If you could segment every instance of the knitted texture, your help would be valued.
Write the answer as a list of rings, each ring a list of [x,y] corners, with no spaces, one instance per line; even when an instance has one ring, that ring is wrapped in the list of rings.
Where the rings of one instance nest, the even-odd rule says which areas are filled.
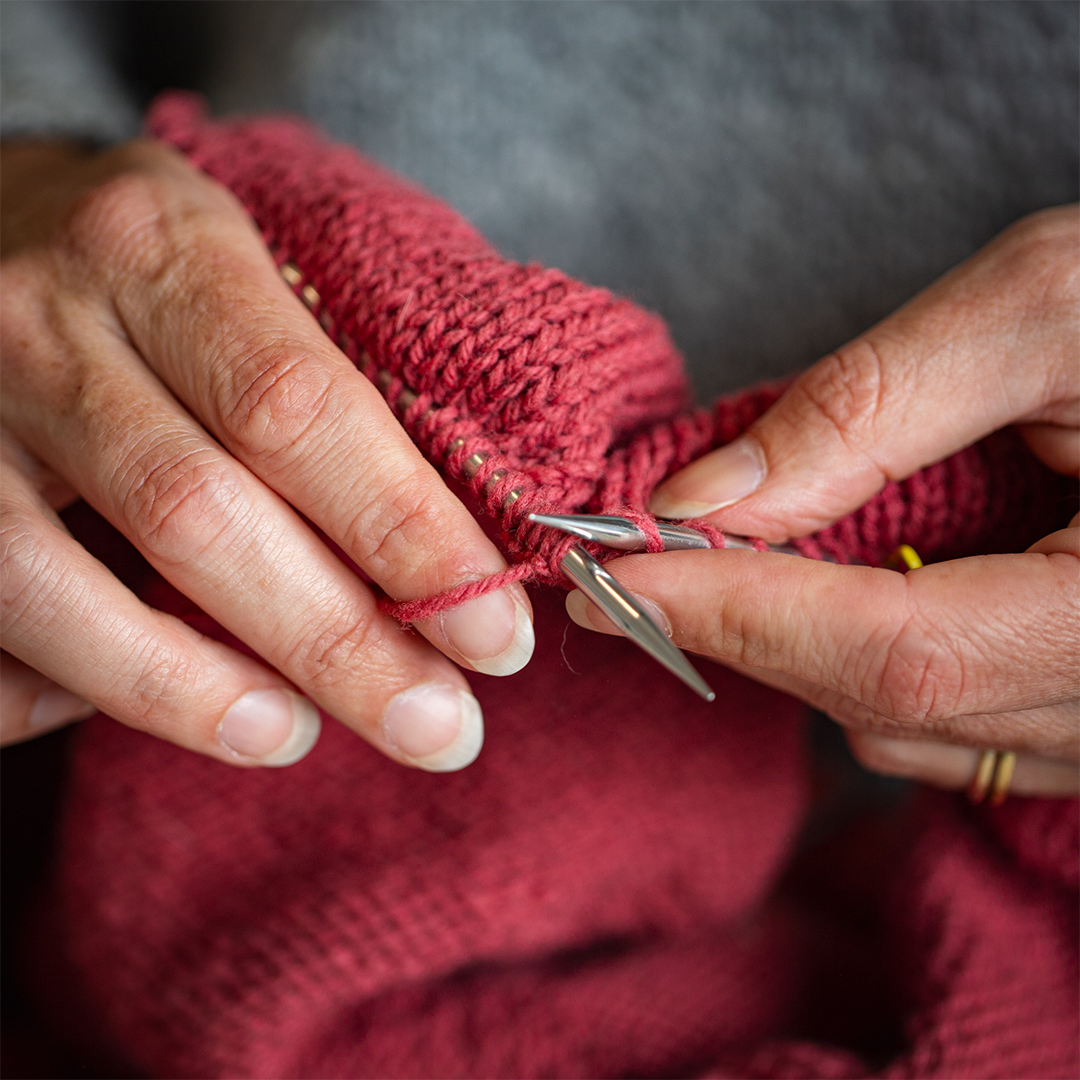
[[[505,261],[464,219],[440,202],[301,122],[286,117],[208,122],[197,97],[170,93],[152,107],[147,128],[233,191],[252,216],[295,290],[346,355],[378,386],[425,457],[472,490],[481,509],[498,519],[500,541],[511,563],[509,571],[434,598],[384,606],[406,622],[516,580],[566,583],[558,563],[575,540],[528,522],[529,513],[589,512],[640,515],[655,484],[707,450],[732,440],[780,396],[776,385],[722,400],[711,410],[690,410],[683,367],[660,319],[603,290],[584,285],[555,270]],[[903,541],[915,547],[926,561],[1012,541],[1022,531],[1053,518],[1061,486],[1007,435],[998,436],[885,489],[861,510],[796,545],[805,555],[880,564]],[[723,543],[715,529],[699,525],[716,546]]]
[[[537,654],[509,680],[469,676],[485,714],[488,741],[478,762],[456,775],[402,770],[328,717],[313,753],[287,770],[235,770],[96,716],[77,733],[54,882],[41,904],[28,967],[40,1004],[87,1059],[141,1075],[169,1077],[508,1077],[692,1075],[719,1077],[1076,1077],[1078,1070],[1078,802],[1013,799],[997,810],[968,807],[962,798],[926,793],[897,829],[813,858],[801,873],[817,892],[794,887],[788,866],[809,799],[799,703],[721,668],[708,668],[718,701],[709,706],[619,638],[590,634],[568,623],[558,594],[535,589]],[[643,502],[654,481],[746,427],[780,392],[770,387],[724,400],[713,413],[688,411],[676,357],[657,319],[555,272],[505,263],[449,209],[292,120],[207,124],[189,100],[171,98],[156,109],[153,127],[238,193],[323,324],[385,392],[419,446],[498,518],[514,575],[552,582],[561,544],[521,524],[528,510],[627,510],[654,536]],[[1005,433],[889,488],[863,510],[804,543],[806,553],[879,562],[902,538],[933,558],[1021,548],[1069,517],[1059,484]],[[146,602],[245,652],[245,647],[159,578],[140,593]]]
[[[286,770],[237,770],[97,717],[78,733],[55,881],[33,940],[31,972],[42,1008],[83,1057],[129,1074],[168,1077],[491,1077],[602,1076],[1046,1078],[1077,1075],[1077,917],[1078,803],[1015,799],[996,810],[969,808],[960,796],[927,795],[881,858],[852,845],[808,872],[836,892],[827,907],[773,894],[808,802],[799,703],[722,669],[708,669],[721,705],[708,706],[654,665],[639,664],[629,642],[568,627],[557,592],[535,593],[538,647],[532,664],[511,679],[472,679],[489,727],[481,759],[460,774],[434,775],[401,769],[327,717],[321,741],[305,760]],[[143,598],[216,639],[243,646],[160,581]],[[865,1029],[879,1030],[884,987],[893,1039],[867,1056]],[[869,921],[875,927],[869,943],[851,929]],[[855,899],[844,899],[844,879],[858,883]]]

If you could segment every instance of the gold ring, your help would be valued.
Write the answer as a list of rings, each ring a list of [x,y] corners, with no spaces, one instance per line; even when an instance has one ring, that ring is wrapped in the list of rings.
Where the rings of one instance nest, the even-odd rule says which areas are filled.
[[[993,750],[983,750],[980,756],[974,777],[968,789],[969,800],[974,804],[979,805],[989,796],[988,806],[999,807],[1007,797],[1016,764],[1016,754],[1012,752],[1000,752]]]

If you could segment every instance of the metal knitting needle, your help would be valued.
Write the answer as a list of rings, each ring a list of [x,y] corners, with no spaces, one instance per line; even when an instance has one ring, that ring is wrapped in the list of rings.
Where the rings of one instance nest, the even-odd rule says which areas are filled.
[[[630,552],[641,552],[647,549],[646,535],[632,522],[622,517],[605,515],[559,515],[529,514],[529,520],[602,545],[612,549]],[[657,528],[664,545],[664,551],[707,549],[710,545],[706,537],[696,530],[658,520]],[[748,539],[724,533],[727,548],[756,550]],[[787,545],[769,545],[769,551],[797,555],[799,551]]]
[[[627,637],[680,679],[708,702],[715,700],[715,694],[683,654],[657,625],[633,596],[629,593],[580,545],[576,545],[562,558],[561,567],[587,597],[595,603]],[[534,521],[541,516],[532,514]]]

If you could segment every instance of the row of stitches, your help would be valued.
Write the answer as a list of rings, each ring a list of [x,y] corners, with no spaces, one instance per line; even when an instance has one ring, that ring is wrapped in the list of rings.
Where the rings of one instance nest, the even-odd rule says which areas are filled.
[[[335,333],[335,322],[328,308],[322,305],[320,294],[310,282],[305,282],[303,274],[294,262],[284,261],[279,268],[282,277],[319,321],[325,332],[338,343],[363,374],[374,382],[382,392],[396,391],[387,401],[401,415],[418,401],[418,394],[388,371],[377,366],[368,351],[357,344],[344,332]],[[459,435],[448,444],[446,459],[449,466],[455,459],[460,462],[460,472],[466,481],[475,479],[492,456],[490,451],[468,451],[465,447],[465,438]],[[508,469],[491,466],[479,478],[486,494],[507,477]],[[516,486],[501,492],[501,509],[508,510],[525,494],[521,487]],[[432,420],[441,407],[431,400],[423,414],[415,419],[424,423]]]

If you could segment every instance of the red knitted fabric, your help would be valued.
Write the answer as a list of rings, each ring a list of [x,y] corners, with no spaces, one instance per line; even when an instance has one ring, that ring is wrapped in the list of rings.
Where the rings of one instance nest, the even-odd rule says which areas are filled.
[[[820,896],[773,894],[808,802],[799,703],[717,667],[708,669],[721,706],[708,706],[623,641],[569,627],[557,592],[536,592],[538,649],[532,664],[511,679],[472,678],[489,726],[485,752],[462,774],[432,775],[401,769],[328,718],[316,750],[289,770],[239,771],[96,717],[78,733],[56,879],[34,940],[31,970],[42,1006],[86,1059],[158,1077],[566,1077],[603,1076],[1048,1078],[1078,1075],[1077,867],[1080,857],[1078,802],[1013,799],[997,811],[971,809],[960,796],[928,795],[902,824],[899,842],[848,845],[808,868]],[[161,582],[145,598],[221,641],[239,644]],[[887,1061],[873,1034],[894,1027]]]
[[[207,122],[198,98],[175,93],[161,98],[150,112],[148,128],[234,192],[255,219],[278,263],[294,269],[294,287],[345,353],[379,386],[426,457],[473,490],[481,507],[500,521],[500,539],[513,564],[508,572],[432,600],[386,605],[405,622],[514,580],[564,582],[558,562],[575,541],[526,520],[534,512],[640,513],[656,483],[708,449],[732,440],[780,396],[776,386],[722,400],[711,410],[690,410],[683,367],[660,319],[607,292],[576,282],[558,271],[506,261],[463,219],[438,201],[294,118]],[[913,545],[926,561],[986,547],[991,537],[1008,549],[1023,531],[1051,520],[1061,486],[1008,436],[998,436],[884,490],[863,509],[797,546],[807,555],[880,564],[902,541]]]
[[[534,590],[538,647],[531,665],[510,679],[471,678],[487,720],[487,744],[478,762],[460,774],[432,775],[401,769],[328,718],[316,750],[289,770],[239,771],[95,717],[78,734],[55,881],[41,912],[31,967],[40,998],[86,1055],[161,1077],[740,1076],[787,1077],[1072,1077],[1078,1075],[1078,803],[1014,799],[998,810],[973,810],[959,798],[927,793],[895,829],[847,839],[785,872],[809,799],[798,703],[711,665],[718,704],[707,705],[624,642],[569,626],[556,592]],[[507,264],[447,208],[291,120],[208,125],[181,99],[158,108],[154,127],[241,195],[281,260],[295,263],[320,296],[314,310],[395,403],[409,387],[402,419],[421,447],[501,518],[503,543],[524,577],[549,582],[558,547],[520,522],[529,509],[641,509],[650,484],[712,443],[732,438],[776,396],[768,390],[732,397],[710,414],[686,412],[677,361],[657,320],[555,272]],[[903,538],[932,558],[1022,547],[1069,516],[1058,483],[1005,434],[915,476],[810,542],[807,550],[877,561]],[[215,638],[243,647],[160,580],[143,597]],[[468,477],[467,457],[479,449],[491,455]]]

